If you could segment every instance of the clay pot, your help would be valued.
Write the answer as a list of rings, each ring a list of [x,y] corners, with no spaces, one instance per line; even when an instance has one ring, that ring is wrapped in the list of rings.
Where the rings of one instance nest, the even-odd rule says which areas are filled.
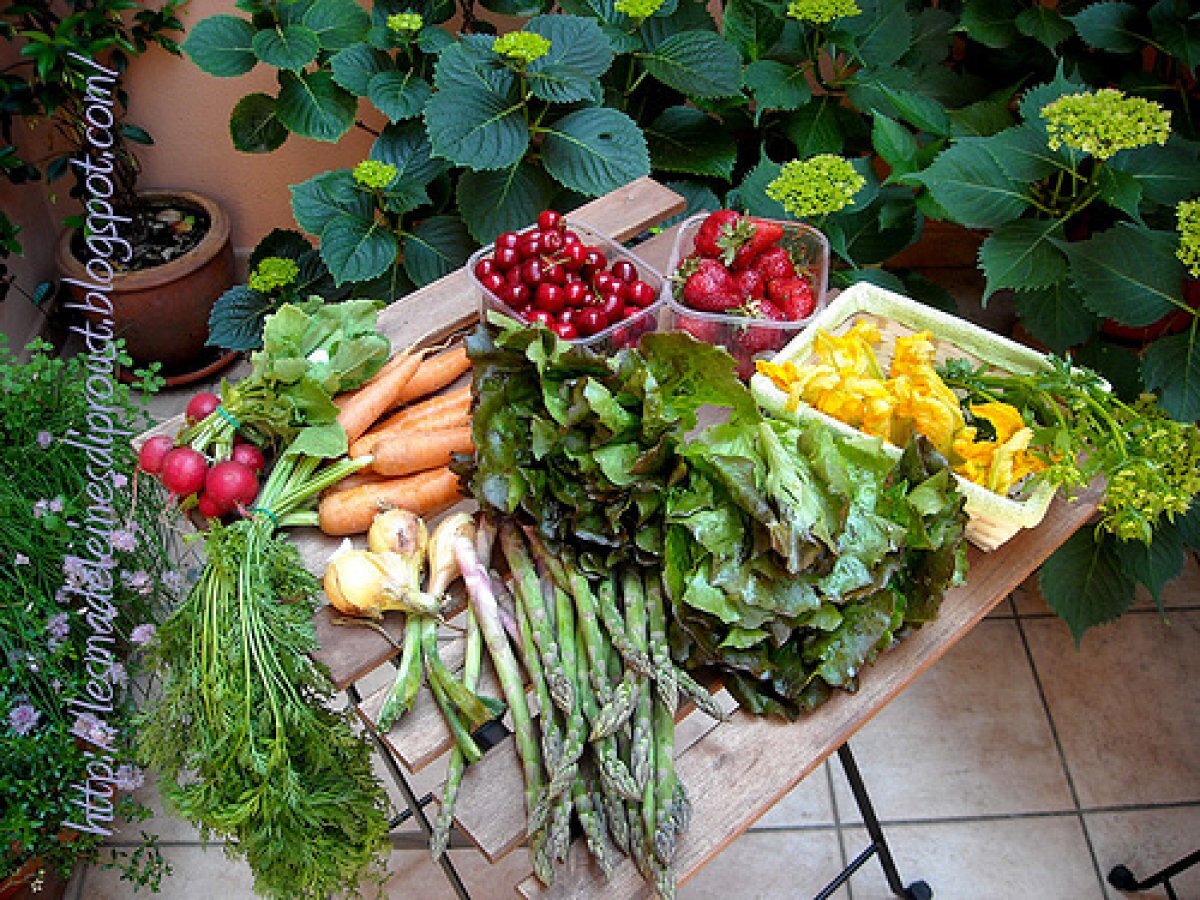
[[[1134,347],[1142,347],[1160,338],[1181,332],[1187,329],[1194,320],[1195,316],[1186,310],[1176,308],[1156,322],[1142,327],[1128,326],[1111,319],[1106,319],[1101,326],[1101,333],[1119,342]],[[1200,310],[1200,279],[1186,278],[1182,285],[1182,298],[1192,310]]]
[[[184,384],[201,369],[208,374],[235,359],[237,354],[223,354],[206,347],[209,314],[217,298],[235,283],[229,217],[214,201],[198,194],[179,190],[144,191],[139,195],[147,200],[164,199],[203,210],[211,225],[199,244],[187,253],[158,267],[116,274],[112,282],[114,336],[125,338],[127,352],[139,365],[157,361],[172,384]],[[71,249],[72,230],[61,235],[55,258],[62,276],[86,284],[96,283]],[[72,301],[86,307],[89,288],[76,284],[66,284]],[[84,311],[93,322],[101,322],[104,313]]]
[[[43,869],[38,859],[30,859],[23,866],[0,881],[0,900],[60,900],[65,894],[68,882],[59,878],[54,872]]]

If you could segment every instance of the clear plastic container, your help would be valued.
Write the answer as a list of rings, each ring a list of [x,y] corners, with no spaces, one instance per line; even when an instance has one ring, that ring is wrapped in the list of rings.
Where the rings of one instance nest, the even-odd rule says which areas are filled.
[[[664,307],[663,288],[665,281],[661,273],[609,236],[567,217],[565,226],[576,233],[585,245],[598,247],[606,256],[609,270],[616,260],[626,260],[633,264],[640,279],[650,285],[655,294],[654,302],[594,334],[573,339],[570,343],[607,354],[637,343],[641,335],[658,330]],[[483,287],[475,273],[476,264],[482,259],[490,258],[494,250],[494,244],[490,244],[473,253],[467,264],[467,271],[480,295],[481,319],[486,322],[488,313],[493,311],[517,319],[517,312],[493,293]],[[537,229],[535,225],[521,230],[521,234]]]
[[[828,240],[820,231],[802,223],[753,217],[756,221],[771,222],[783,227],[784,235],[780,242],[790,253],[799,273],[809,280],[815,304],[813,313],[801,320],[782,322],[771,319],[694,310],[676,298],[675,291],[682,291],[682,283],[670,281],[683,259],[693,252],[695,236],[709,213],[705,212],[688,218],[678,229],[667,269],[669,288],[666,292],[665,308],[662,326],[664,330],[680,330],[692,334],[695,338],[725,348],[737,361],[739,375],[746,380],[754,373],[754,360],[770,358],[796,336],[826,304],[830,252]]]

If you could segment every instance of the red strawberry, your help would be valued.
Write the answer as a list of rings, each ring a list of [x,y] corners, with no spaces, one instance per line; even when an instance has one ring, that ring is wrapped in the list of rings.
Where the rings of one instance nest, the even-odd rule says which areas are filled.
[[[790,321],[798,321],[807,318],[815,310],[815,300],[812,289],[807,279],[796,277],[771,280],[767,284],[767,296],[770,301],[781,309]]]
[[[705,320],[692,316],[681,315],[676,319],[675,327],[691,335],[696,339],[702,342],[715,344],[719,342],[722,334],[722,323]]]
[[[734,228],[743,217],[734,210],[722,209],[708,215],[699,228],[694,240],[694,246],[697,252],[708,257],[717,257],[722,255],[723,251],[719,241],[724,233]]]
[[[754,268],[769,282],[775,279],[796,277],[797,273],[791,258],[786,249],[780,246],[775,246],[767,249],[760,254],[754,263]]]
[[[750,355],[778,350],[785,344],[789,336],[788,332],[779,328],[760,325],[751,325],[737,339],[738,347]],[[790,321],[782,308],[767,300],[757,300],[743,307],[750,316],[777,322],[785,322]]]
[[[725,260],[734,270],[748,268],[764,251],[778,245],[784,234],[782,226],[772,222],[748,219],[743,221],[722,245],[726,250]]]
[[[735,272],[733,278],[738,290],[744,298],[751,298],[760,299],[766,296],[767,284],[761,273],[751,267]]]
[[[707,312],[725,312],[741,304],[741,296],[729,271],[716,260],[704,258],[698,261],[693,272],[687,275],[682,288],[683,301],[692,308]]]

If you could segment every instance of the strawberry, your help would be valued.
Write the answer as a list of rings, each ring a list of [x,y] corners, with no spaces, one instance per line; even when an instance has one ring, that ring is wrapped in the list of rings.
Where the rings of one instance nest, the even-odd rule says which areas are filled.
[[[748,268],[764,251],[778,245],[784,234],[782,226],[772,222],[750,219],[743,219],[724,241],[720,242],[725,252],[724,260],[735,270]]]
[[[807,318],[815,310],[815,300],[812,289],[807,279],[798,277],[777,279],[767,282],[767,296],[770,301],[781,309],[790,321],[797,321]]]
[[[733,278],[738,290],[744,298],[751,298],[760,299],[766,296],[767,284],[761,273],[751,267],[735,272]]]
[[[683,301],[692,308],[707,312],[725,312],[741,304],[741,297],[731,274],[722,264],[715,260],[703,257],[696,264],[693,271],[687,275],[682,288]]]
[[[709,214],[700,226],[694,240],[694,246],[697,252],[704,256],[713,258],[721,256],[723,251],[720,245],[719,240],[726,231],[731,230],[740,222],[742,216],[734,210],[723,209]]]
[[[721,337],[722,329],[722,323],[705,320],[692,316],[680,315],[675,322],[675,327],[691,335],[697,340],[707,343],[718,343]]]
[[[789,334],[781,328],[759,325],[750,325],[737,339],[737,346],[750,356],[780,349],[787,340]],[[790,320],[783,309],[768,300],[755,300],[742,307],[750,316],[775,322],[786,322]]]
[[[781,246],[774,246],[763,251],[754,262],[754,268],[769,282],[775,279],[796,277],[797,273],[791,258],[786,249]]]

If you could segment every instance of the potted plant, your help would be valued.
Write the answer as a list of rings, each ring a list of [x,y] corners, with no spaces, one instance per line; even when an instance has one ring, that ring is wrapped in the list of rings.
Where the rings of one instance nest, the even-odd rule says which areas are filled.
[[[135,491],[121,480],[133,469],[133,449],[118,435],[109,435],[106,448],[92,442],[99,422],[86,385],[97,376],[85,357],[55,358],[51,345],[38,341],[27,348],[28,360],[20,363],[0,338],[0,462],[6,475],[0,487],[0,655],[0,780],[5,802],[0,807],[0,897],[44,897],[56,885],[63,886],[78,863],[107,860],[140,884],[155,884],[166,870],[151,836],[124,861],[103,850],[101,828],[112,830],[149,814],[129,796],[142,777],[130,763],[131,719],[142,689],[136,688],[141,646],[151,639],[159,616],[183,587],[183,580],[167,557],[169,534],[162,495],[147,484]],[[85,592],[99,589],[87,544],[99,532],[112,555],[111,617],[105,604],[90,605]],[[138,429],[146,419],[144,400],[135,403],[129,387],[117,384],[110,403],[115,428]],[[111,459],[110,506],[97,504],[94,467]],[[93,818],[78,803],[90,787]],[[109,775],[114,792],[97,779]]]
[[[50,151],[42,158],[24,160],[13,146],[5,148],[5,171],[17,181],[72,179],[70,195],[81,203],[81,214],[69,217],[55,257],[69,297],[86,312],[101,297],[112,305],[112,313],[131,357],[140,364],[159,360],[170,375],[194,370],[205,353],[208,313],[214,300],[233,282],[228,218],[212,201],[186,191],[137,192],[138,165],[129,144],[152,142],[146,131],[122,120],[127,101],[119,80],[130,60],[154,44],[178,54],[172,35],[183,27],[175,16],[181,0],[166,0],[158,9],[140,9],[129,17],[125,0],[86,0],[65,10],[47,2],[9,5],[0,16],[0,34],[19,58],[3,75],[11,102],[0,113],[6,136],[16,121],[46,124]]]

